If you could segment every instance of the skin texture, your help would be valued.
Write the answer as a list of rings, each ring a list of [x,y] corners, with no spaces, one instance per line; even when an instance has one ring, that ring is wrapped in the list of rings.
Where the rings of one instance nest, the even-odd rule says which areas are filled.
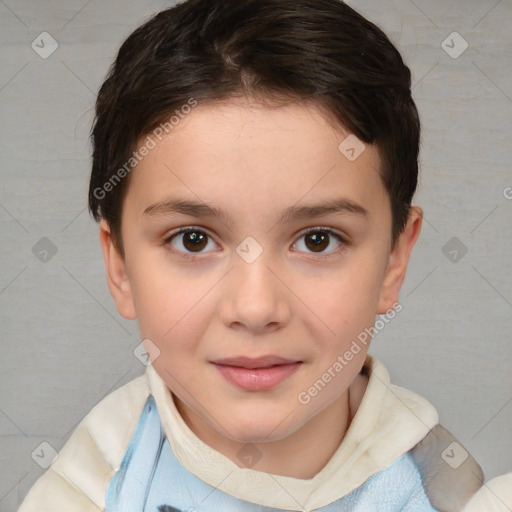
[[[133,169],[122,213],[123,259],[112,242],[107,222],[101,221],[100,232],[109,288],[122,317],[138,320],[142,339],[149,339],[161,352],[152,364],[172,392],[179,411],[190,429],[203,441],[241,467],[245,465],[236,453],[246,444],[254,444],[261,457],[251,469],[308,480],[324,467],[340,444],[366,387],[359,373],[365,359],[366,346],[307,404],[300,403],[297,396],[308,390],[366,328],[373,326],[376,314],[384,314],[396,305],[412,249],[421,230],[422,210],[414,206],[409,221],[395,248],[391,251],[391,210],[388,196],[379,176],[380,157],[376,148],[370,145],[352,162],[337,148],[350,133],[333,124],[313,105],[294,103],[274,108],[244,99],[233,99],[227,102],[199,105]],[[235,356],[258,357],[271,354],[302,362],[296,372],[278,385],[266,391],[246,391],[227,381],[210,361]],[[280,216],[287,207],[319,204],[343,197],[367,209],[367,216],[344,212],[280,222]],[[144,215],[145,209],[170,197],[196,201],[226,211],[227,219],[182,214]],[[330,235],[319,250],[303,232],[304,228],[329,228],[344,237],[344,243]],[[264,251],[256,260],[248,264],[235,250],[250,235]],[[209,235],[196,253],[186,233],[169,239],[181,227],[194,227]]]

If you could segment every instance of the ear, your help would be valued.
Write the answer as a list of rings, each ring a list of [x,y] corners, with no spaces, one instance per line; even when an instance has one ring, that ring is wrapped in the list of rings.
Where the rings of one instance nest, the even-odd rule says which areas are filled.
[[[103,253],[105,263],[108,286],[111,294],[116,304],[117,309],[120,315],[127,319],[135,319],[136,315],[130,282],[126,270],[126,265],[124,259],[115,246],[112,239],[110,228],[106,220],[102,219],[100,223],[100,241]]]
[[[378,314],[385,314],[394,307],[399,300],[399,293],[402,285],[405,278],[407,267],[412,250],[418,238],[421,231],[423,212],[421,208],[413,205],[406,225],[389,257],[389,261],[384,280],[381,289],[380,297],[379,301]]]

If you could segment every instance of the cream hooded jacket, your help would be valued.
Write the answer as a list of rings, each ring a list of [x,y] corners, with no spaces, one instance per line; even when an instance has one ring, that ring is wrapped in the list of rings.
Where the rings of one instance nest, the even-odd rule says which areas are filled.
[[[512,472],[484,484],[480,467],[455,438],[439,424],[436,411],[427,401],[410,391],[391,384],[388,372],[378,360],[368,356],[363,370],[369,375],[366,390],[343,441],[328,463],[314,478],[306,480],[268,474],[239,466],[201,441],[188,427],[178,412],[169,389],[151,365],[147,366],[145,374],[117,389],[96,405],[80,423],[49,468],[35,483],[19,508],[19,512],[174,512],[229,511],[244,512],[281,510],[338,512],[415,511],[512,512]]]

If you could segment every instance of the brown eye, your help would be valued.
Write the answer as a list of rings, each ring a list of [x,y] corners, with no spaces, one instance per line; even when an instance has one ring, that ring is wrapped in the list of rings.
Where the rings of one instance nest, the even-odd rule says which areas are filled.
[[[315,252],[321,252],[327,248],[329,244],[329,236],[324,232],[314,232],[316,233],[307,234],[305,237],[306,242],[306,246],[311,250]]]
[[[213,249],[216,244],[212,241],[210,236],[206,233],[198,229],[185,228],[167,238],[166,243],[171,245],[178,252],[183,253],[186,255],[195,254],[199,254],[203,252],[209,252],[207,250],[209,243],[213,244]]]
[[[314,228],[304,233],[294,245],[295,249],[308,253],[324,254],[327,256],[338,251],[340,246],[345,246],[345,241],[342,236],[330,229],[326,228]]]
[[[186,249],[193,252],[202,250],[206,245],[207,239],[207,235],[199,232],[194,231],[191,231],[183,233],[183,244]]]

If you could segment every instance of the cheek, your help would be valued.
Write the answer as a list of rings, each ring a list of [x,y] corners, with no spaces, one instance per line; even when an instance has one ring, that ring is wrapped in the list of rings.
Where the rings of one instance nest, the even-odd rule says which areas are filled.
[[[187,322],[199,300],[201,290],[187,278],[186,274],[178,272],[160,258],[150,257],[143,253],[138,255],[131,263],[131,288],[141,335],[150,339],[161,340],[171,336],[175,331],[179,331],[181,326]]]
[[[334,331],[336,337],[356,334],[369,325],[373,325],[377,313],[382,273],[381,268],[377,265],[374,257],[367,257],[363,254],[353,254],[350,260],[336,271],[330,273],[328,277],[309,282],[302,289],[302,296],[307,298],[304,302],[310,306],[312,311],[317,318],[323,320],[328,328],[325,332]]]

